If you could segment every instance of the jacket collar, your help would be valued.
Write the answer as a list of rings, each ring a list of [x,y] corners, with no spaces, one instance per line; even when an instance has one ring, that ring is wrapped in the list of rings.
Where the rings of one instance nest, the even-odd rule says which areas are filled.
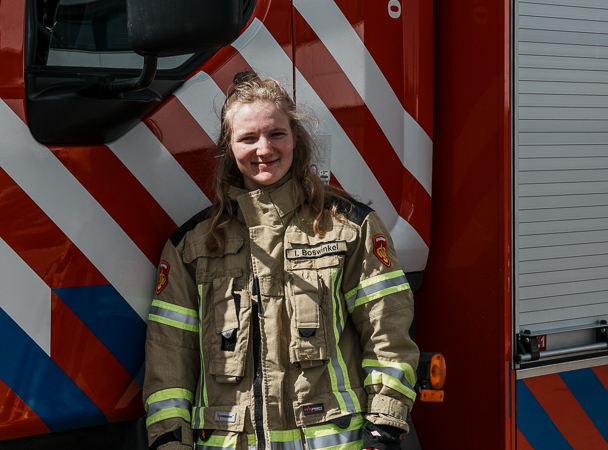
[[[228,193],[230,199],[238,202],[239,206],[243,212],[247,226],[261,225],[265,224],[270,225],[276,221],[282,222],[282,219],[302,204],[303,200],[294,198],[294,183],[291,170],[279,181],[269,186],[253,191],[248,191],[242,188],[230,185]]]

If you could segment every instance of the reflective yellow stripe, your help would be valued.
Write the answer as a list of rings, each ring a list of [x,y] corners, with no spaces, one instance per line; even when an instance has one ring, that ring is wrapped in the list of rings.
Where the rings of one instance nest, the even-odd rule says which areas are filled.
[[[198,313],[194,310],[158,300],[154,300],[152,303],[148,320],[181,329],[194,332],[198,332],[199,328],[198,323]]]
[[[171,418],[181,418],[190,423],[191,417],[190,412],[182,408],[178,407],[174,407],[172,408],[165,408],[150,416],[146,420],[146,426],[149,427],[150,425],[159,421]]]
[[[237,435],[235,434],[228,436],[224,436],[212,434],[207,441],[202,441],[199,439],[197,446],[201,444],[204,446],[216,447],[225,448],[236,448],[237,442]]]
[[[297,440],[301,440],[301,433],[299,429],[295,429],[291,430],[268,430],[269,440],[272,442],[285,442]],[[255,442],[255,435],[254,437],[254,444]]]
[[[331,286],[332,316],[334,336],[336,344],[334,352],[330,359],[328,366],[328,370],[333,392],[340,406],[341,410],[345,413],[355,413],[361,411],[360,404],[357,397],[351,387],[347,367],[338,344],[346,321],[345,314],[339,295],[342,278],[342,269],[334,268],[331,273]]]
[[[158,300],[153,300],[152,306],[158,307],[190,316],[198,318],[198,313],[196,310],[179,306],[171,303],[165,302]]]
[[[359,413],[351,421],[350,425],[347,428],[343,429],[332,423],[304,428],[304,432],[309,450],[317,450],[330,448],[333,450],[360,450],[363,442],[362,428],[368,423]]]
[[[365,386],[376,384],[383,384],[405,395],[413,400],[417,397],[413,388],[415,384],[415,375],[412,368],[409,364],[403,363],[375,360],[366,359],[362,361],[362,368],[368,374],[364,381]]]
[[[173,399],[178,398],[182,398],[187,400],[192,403],[194,399],[194,393],[186,389],[178,388],[172,388],[155,392],[149,396],[146,400],[144,405],[147,410],[149,404],[159,401]]]
[[[205,424],[204,419],[204,408],[209,404],[208,399],[206,379],[205,373],[204,356],[202,337],[202,333],[199,332],[199,342],[200,362],[201,366],[200,373],[200,396],[197,407],[195,407],[192,416],[192,427],[195,429],[203,429]],[[202,292],[203,286],[198,284],[198,300],[200,306],[202,303]]]
[[[371,301],[391,294],[409,289],[409,284],[402,270],[398,270],[390,273],[380,275],[361,281],[359,285],[347,293],[345,297],[349,313],[352,313],[356,307]]]

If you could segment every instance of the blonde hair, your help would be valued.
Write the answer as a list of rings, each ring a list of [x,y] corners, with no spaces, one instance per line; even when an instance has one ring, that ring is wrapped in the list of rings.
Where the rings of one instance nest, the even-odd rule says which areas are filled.
[[[242,179],[242,175],[237,165],[232,149],[232,118],[238,107],[260,101],[272,102],[288,119],[296,145],[293,151],[292,173],[295,198],[307,203],[312,213],[312,226],[315,234],[323,234],[322,220],[327,198],[346,200],[350,204],[353,199],[343,191],[323,184],[312,165],[313,154],[315,150],[315,144],[304,124],[312,120],[312,116],[298,110],[291,96],[279,82],[273,79],[261,80],[254,71],[236,73],[233,81],[234,87],[225,100],[221,113],[221,127],[217,145],[218,161],[213,185],[215,196],[211,209],[211,230],[206,243],[208,249],[214,254],[223,253],[224,237],[223,228],[229,225],[233,218],[233,213],[228,194],[228,186],[238,184]],[[333,212],[337,210],[334,205]]]

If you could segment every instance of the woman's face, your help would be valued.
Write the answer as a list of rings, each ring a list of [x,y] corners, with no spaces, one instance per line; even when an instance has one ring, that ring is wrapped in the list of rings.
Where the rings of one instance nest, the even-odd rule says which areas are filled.
[[[232,115],[232,149],[238,167],[243,176],[244,187],[249,190],[255,190],[272,184],[281,179],[290,169],[293,159],[293,152],[295,145],[295,140],[290,127],[288,117],[282,112],[270,101],[257,101],[250,104],[244,104],[236,107]]]

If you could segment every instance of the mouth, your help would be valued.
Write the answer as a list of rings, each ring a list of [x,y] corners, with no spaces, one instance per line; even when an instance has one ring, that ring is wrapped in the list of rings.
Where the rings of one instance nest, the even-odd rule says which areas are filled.
[[[271,167],[277,163],[278,163],[279,159],[274,159],[276,160],[268,161],[263,161],[251,163],[255,166],[261,169],[265,169],[266,168]]]

